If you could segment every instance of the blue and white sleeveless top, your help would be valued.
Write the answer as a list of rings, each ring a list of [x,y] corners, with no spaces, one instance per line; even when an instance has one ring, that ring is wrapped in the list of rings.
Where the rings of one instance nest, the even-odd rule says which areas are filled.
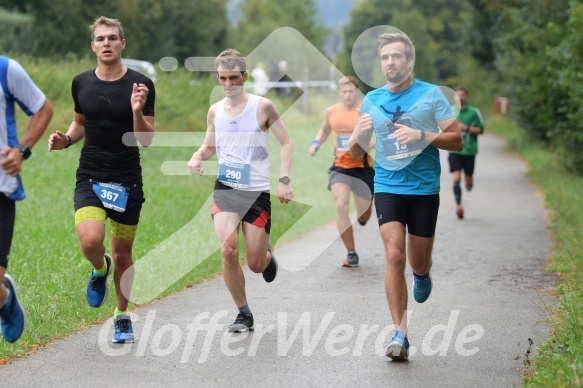
[[[0,150],[9,147],[13,147],[18,143],[15,108],[15,101],[27,115],[30,116],[38,112],[42,107],[46,99],[45,95],[34,83],[26,72],[19,63],[12,59],[0,55]],[[4,169],[0,168],[0,193],[3,193],[13,200],[19,200],[24,199],[25,195],[20,177],[13,177],[7,174]]]

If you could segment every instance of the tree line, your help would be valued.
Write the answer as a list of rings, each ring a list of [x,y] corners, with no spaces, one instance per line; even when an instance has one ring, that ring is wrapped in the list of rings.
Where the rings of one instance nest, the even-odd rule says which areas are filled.
[[[0,36],[2,47],[14,52],[46,57],[60,57],[64,56],[81,57],[89,55],[90,33],[88,27],[96,18],[102,15],[119,19],[123,25],[127,40],[125,55],[154,62],[165,56],[174,56],[182,60],[196,53],[213,55],[217,46],[224,44],[227,32],[227,21],[224,16],[227,0],[193,0],[189,1],[171,0],[128,0],[124,1],[104,0],[100,1],[80,0],[26,0],[14,4],[14,0],[0,0],[0,7],[5,10],[0,16],[4,21],[0,26]]]
[[[351,72],[350,57],[352,45],[361,32],[375,25],[386,24],[398,27],[414,39],[417,50],[416,73],[420,78],[453,87],[462,82],[471,83],[473,97],[482,93],[494,93],[510,97],[513,116],[517,119],[530,141],[541,142],[555,151],[560,160],[569,171],[583,176],[583,43],[583,1],[577,0],[366,0],[353,9],[350,23],[344,28],[345,46],[337,61],[344,71]],[[493,104],[493,95],[489,97]]]
[[[363,0],[356,3],[342,32],[344,47],[336,58],[331,58],[344,74],[354,74],[351,59],[352,47],[364,30],[379,25],[392,25],[412,36],[417,49],[416,76],[427,81],[453,87],[462,82],[472,84],[472,96],[494,93],[508,96],[511,100],[511,111],[532,140],[543,142],[556,151],[568,169],[583,175],[583,89],[579,87],[583,80],[583,4],[580,0],[391,0]],[[236,47],[246,56],[274,30],[284,25],[295,28],[323,53],[328,29],[318,20],[316,0],[289,0],[283,3],[266,0],[244,0],[240,2],[241,17],[235,25],[226,18],[227,8],[234,5],[228,0],[127,0],[122,2],[110,0],[95,1],[85,0],[0,0],[0,46],[3,52],[44,57],[87,57],[90,40],[88,25],[99,15],[115,17],[122,21],[128,42],[124,55],[154,62],[165,56],[173,56],[181,63],[190,56],[213,56],[226,47]],[[493,95],[488,95],[488,101],[493,102]]]

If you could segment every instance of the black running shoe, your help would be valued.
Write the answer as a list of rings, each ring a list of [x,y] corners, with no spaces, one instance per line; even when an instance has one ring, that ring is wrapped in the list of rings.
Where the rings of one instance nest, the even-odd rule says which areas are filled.
[[[234,323],[228,326],[228,332],[237,332],[254,331],[254,322],[253,315],[249,316],[242,313],[239,313]]]
[[[114,343],[124,343],[128,342],[133,343],[134,341],[133,325],[129,314],[121,314],[114,318],[114,324],[115,332],[114,337],[112,341]]]
[[[264,278],[265,281],[269,283],[271,282],[276,278],[278,270],[278,264],[276,260],[272,249],[271,243],[269,240],[268,245],[268,252],[270,252],[271,256],[271,260],[270,262],[265,269],[262,274]]]
[[[355,251],[354,253],[348,253],[347,258],[344,262],[343,265],[345,267],[358,267],[359,263],[359,258]]]

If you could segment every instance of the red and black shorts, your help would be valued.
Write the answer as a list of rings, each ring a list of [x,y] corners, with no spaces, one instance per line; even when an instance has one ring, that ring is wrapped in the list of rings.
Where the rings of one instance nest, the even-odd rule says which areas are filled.
[[[240,220],[259,227],[264,227],[268,235],[270,233],[271,221],[271,206],[270,193],[263,191],[246,191],[238,190],[224,184],[217,180],[215,183],[211,213],[211,217],[220,212],[228,212],[239,213]]]

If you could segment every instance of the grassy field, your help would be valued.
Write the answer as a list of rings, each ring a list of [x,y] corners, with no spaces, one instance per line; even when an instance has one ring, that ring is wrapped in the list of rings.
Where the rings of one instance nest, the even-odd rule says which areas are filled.
[[[28,198],[17,204],[17,218],[9,268],[19,287],[21,302],[27,311],[28,326],[20,340],[13,345],[0,340],[0,359],[9,359],[23,354],[31,349],[103,321],[112,315],[115,301],[113,289],[104,307],[98,309],[89,308],[85,299],[85,290],[91,267],[81,254],[74,224],[73,193],[81,144],[62,151],[47,153],[46,142],[48,135],[56,130],[66,131],[74,113],[69,85],[74,75],[95,65],[91,59],[78,64],[64,59],[58,62],[37,61],[25,58],[18,58],[54,105],[55,114],[48,131],[33,150],[33,156],[26,162],[22,175]],[[210,219],[208,201],[211,196],[214,176],[194,177],[186,174],[186,163],[199,144],[200,131],[204,131],[209,103],[209,95],[215,86],[206,79],[201,80],[186,72],[160,73],[157,84],[156,125],[159,139],[169,141],[170,145],[159,142],[141,151],[146,199],[134,248],[139,281],[140,269],[152,276],[152,269],[163,270],[171,281],[161,285],[157,293],[145,301],[161,297],[194,284],[219,272],[221,267],[218,245]],[[321,124],[325,107],[332,102],[316,95],[310,100],[311,112],[301,112],[288,101],[276,101],[294,142],[294,158],[291,175],[296,201],[283,206],[273,197],[273,215],[272,240],[275,244],[290,240],[312,229],[333,221],[335,214],[331,195],[327,189],[327,169],[332,161],[332,148],[329,142],[323,146],[319,155],[313,158],[308,153],[309,144]],[[273,188],[278,176],[280,146],[272,135],[270,142]],[[28,119],[21,114],[18,120],[20,134],[25,130]],[[168,163],[178,166],[168,172],[162,168]],[[110,234],[108,224],[106,243],[108,251]],[[139,266],[141,260],[149,265]]]
[[[508,139],[510,146],[520,154],[529,164],[529,176],[544,193],[546,204],[553,214],[551,227],[555,244],[555,248],[548,265],[547,270],[558,274],[559,282],[557,290],[558,302],[550,321],[552,329],[551,338],[545,343],[541,345],[532,366],[531,374],[525,379],[525,386],[583,386],[583,238],[581,232],[583,228],[583,202],[580,197],[583,192],[583,178],[565,171],[553,150],[528,141],[528,136],[510,120],[503,118],[489,121],[488,129],[499,134]]]

